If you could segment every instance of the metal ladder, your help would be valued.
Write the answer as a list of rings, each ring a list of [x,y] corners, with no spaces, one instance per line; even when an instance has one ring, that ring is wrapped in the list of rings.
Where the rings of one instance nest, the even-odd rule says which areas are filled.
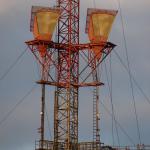
[[[99,125],[99,120],[100,120],[98,107],[100,106],[98,106],[99,102],[99,89],[98,87],[94,87],[93,92],[93,149],[95,150],[99,150],[100,148],[100,137],[99,130],[100,132]]]

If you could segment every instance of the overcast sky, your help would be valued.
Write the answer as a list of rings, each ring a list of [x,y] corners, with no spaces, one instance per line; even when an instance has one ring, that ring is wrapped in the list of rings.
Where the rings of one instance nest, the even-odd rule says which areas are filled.
[[[0,150],[33,150],[35,139],[38,139],[37,128],[39,128],[40,98],[41,94],[39,85],[35,85],[35,81],[39,79],[39,70],[35,60],[29,50],[28,50],[14,67],[7,75],[7,76],[0,81],[0,122],[23,96],[35,86],[33,91],[13,112],[9,117],[0,124]],[[129,57],[131,71],[136,80],[149,98],[150,98],[150,0],[121,0],[122,13]],[[6,72],[9,67],[24,50],[26,46],[24,42],[33,38],[29,30],[31,5],[52,6],[56,1],[40,0],[12,0],[8,2],[8,0],[0,0],[0,77]],[[119,122],[133,140],[138,144],[138,139],[136,125],[128,73],[125,70],[119,61],[114,52],[112,52],[113,94],[113,100],[116,117]],[[79,137],[80,141],[88,141],[92,140],[92,98],[91,93],[89,89],[83,89],[80,91],[79,102],[80,105],[79,110]],[[142,142],[148,145],[150,137],[150,104],[145,99],[134,83],[134,90]],[[121,23],[120,12],[119,12],[113,25],[109,40],[117,45],[118,45],[115,49],[123,61],[127,64],[125,53],[123,34]],[[100,108],[101,116],[100,126],[101,128],[101,141],[107,144],[112,144],[111,117],[101,104]],[[81,0],[81,17],[80,21],[81,29],[81,34],[80,36],[81,42],[86,42],[87,38],[83,31],[85,26],[86,11],[87,7],[93,7],[93,0]],[[111,108],[105,70],[103,65],[102,81],[107,84],[100,89],[100,99],[110,111]],[[53,137],[53,92],[53,88],[47,86],[47,109],[50,122],[51,133]],[[96,6],[97,8],[118,9],[118,5],[117,0],[95,0]],[[121,145],[133,145],[118,126],[117,125]],[[114,129],[115,143],[117,145],[116,131]],[[48,130],[46,135],[48,139],[51,139]],[[109,56],[106,62],[109,63]],[[90,98],[85,98],[85,94]]]

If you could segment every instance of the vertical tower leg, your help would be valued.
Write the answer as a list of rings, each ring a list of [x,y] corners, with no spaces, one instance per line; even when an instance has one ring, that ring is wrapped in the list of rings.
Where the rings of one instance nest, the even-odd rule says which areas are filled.
[[[95,86],[94,88],[93,86],[93,150],[99,150],[100,148],[100,136],[99,131],[100,133],[99,124],[100,117],[99,110],[99,86]],[[93,80],[95,82],[99,82],[100,78],[99,80],[98,69],[96,66],[97,64],[97,60],[95,58],[94,60],[94,55],[91,51],[90,54],[90,58],[91,64],[89,65],[91,65]]]
[[[41,131],[41,135],[40,139],[41,143],[41,149],[45,148],[44,147],[44,125],[45,111],[45,84],[41,84],[42,91],[41,104],[41,114],[40,112],[41,118],[41,128],[40,126]]]

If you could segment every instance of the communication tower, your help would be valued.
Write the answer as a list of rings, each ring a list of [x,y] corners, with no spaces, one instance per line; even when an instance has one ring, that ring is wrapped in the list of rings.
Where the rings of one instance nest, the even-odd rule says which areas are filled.
[[[80,0],[57,0],[57,6],[51,8],[49,7],[33,6],[31,10],[31,20],[30,29],[34,36],[34,40],[28,41],[26,43],[39,63],[41,68],[41,79],[37,83],[41,84],[42,89],[41,108],[41,116],[40,139],[36,148],[36,150],[48,150],[52,149],[57,150],[66,150],[89,149],[96,150],[101,148],[101,145],[99,131],[99,122],[100,116],[98,108],[99,98],[99,86],[103,85],[99,79],[98,68],[101,63],[113,49],[115,45],[107,41],[112,24],[117,13],[117,11],[111,10],[96,9],[90,8],[87,11],[86,26],[85,30],[89,38],[90,43],[80,43],[79,38],[80,30],[79,26],[80,8]],[[78,140],[78,120],[79,90],[82,87],[87,87],[89,86],[93,87],[93,141],[81,143]],[[55,86],[54,101],[54,141],[46,141],[44,135],[45,98],[45,85]],[[53,34],[55,30],[57,35],[57,40],[53,42]]]

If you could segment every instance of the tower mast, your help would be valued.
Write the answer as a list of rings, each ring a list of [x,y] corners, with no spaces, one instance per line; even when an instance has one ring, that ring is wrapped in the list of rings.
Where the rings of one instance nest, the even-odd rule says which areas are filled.
[[[60,149],[60,144],[57,143],[64,143],[64,145],[63,145],[66,150],[77,149],[78,137],[78,86],[73,86],[72,82],[78,84],[79,78],[79,52],[76,48],[74,51],[72,45],[78,45],[79,43],[79,0],[58,0],[57,2],[59,7],[62,11],[58,24],[58,43],[60,44],[64,44],[68,45],[67,51],[66,49],[60,49],[58,52],[58,60],[57,81],[59,83],[64,83],[65,87],[57,87],[55,94],[55,106],[54,115],[55,113],[54,122],[54,146],[56,149]]]
[[[107,56],[115,46],[115,45],[107,41],[108,36],[114,19],[117,12],[112,10],[108,10],[94,9],[90,8],[87,10],[86,31],[89,37],[90,42],[81,44],[79,41],[79,16],[80,0],[57,0],[57,7],[50,8],[50,7],[33,6],[31,13],[31,20],[30,29],[33,33],[34,37],[34,40],[28,41],[26,43],[35,57],[39,63],[41,67],[41,80],[36,83],[42,84],[42,92],[41,119],[41,128],[40,141],[38,141],[38,146],[37,150],[47,150],[51,149],[58,150],[77,150],[89,146],[96,150],[100,148],[98,145],[100,145],[99,126],[98,122],[99,118],[98,105],[99,98],[98,93],[98,87],[103,85],[98,78],[98,74],[97,69],[101,63]],[[93,141],[89,143],[90,142],[78,143],[78,99],[79,87],[90,87],[94,87],[93,108]],[[44,120],[45,98],[45,85],[55,86],[54,101],[54,141],[46,141],[44,138]],[[53,32],[58,21],[57,35],[58,37],[57,41],[53,42],[52,40]],[[82,65],[78,62],[82,58]],[[79,59],[79,53],[83,57]],[[80,66],[80,72],[78,71]]]

